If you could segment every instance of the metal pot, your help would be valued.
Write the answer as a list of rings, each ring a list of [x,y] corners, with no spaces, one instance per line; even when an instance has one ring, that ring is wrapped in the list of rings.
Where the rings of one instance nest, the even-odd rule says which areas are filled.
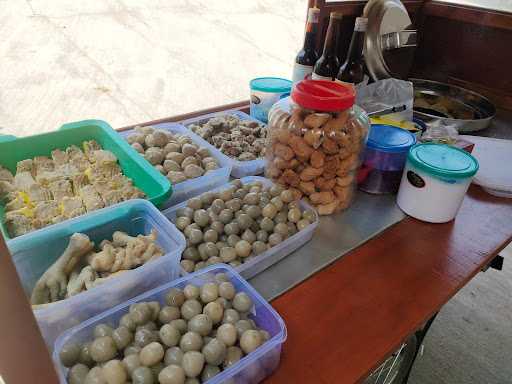
[[[460,132],[472,132],[484,129],[488,127],[495,115],[496,109],[494,105],[485,97],[475,92],[467,90],[463,88],[452,85],[434,81],[418,79],[408,79],[413,83],[414,87],[415,99],[419,94],[426,99],[435,100],[435,98],[446,100],[451,104],[456,106],[465,114],[470,114],[474,118],[453,118],[449,116],[441,110],[416,106],[416,99],[413,114],[427,123],[438,120],[442,121],[446,124],[453,125]]]

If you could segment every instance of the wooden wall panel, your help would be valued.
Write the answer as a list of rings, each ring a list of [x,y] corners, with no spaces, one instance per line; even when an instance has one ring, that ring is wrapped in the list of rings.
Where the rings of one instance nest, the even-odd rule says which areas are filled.
[[[512,15],[494,11],[464,7],[458,7],[441,3],[431,2],[425,5],[421,23],[420,43],[417,49],[413,67],[411,71],[412,76],[457,84],[485,94],[497,104],[506,108],[512,107],[512,72],[509,68],[512,61]]]

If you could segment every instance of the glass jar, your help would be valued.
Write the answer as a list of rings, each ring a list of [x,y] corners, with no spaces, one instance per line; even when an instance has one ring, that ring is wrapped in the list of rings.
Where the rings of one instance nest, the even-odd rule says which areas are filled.
[[[347,208],[352,202],[356,187],[356,175],[361,162],[362,154],[367,138],[370,122],[365,112],[354,104],[355,92],[352,86],[328,81],[305,80],[296,84],[291,94],[291,98],[284,99],[274,105],[269,114],[269,119],[266,154],[267,162],[266,177],[294,191],[297,198],[304,198],[322,215],[327,215]]]

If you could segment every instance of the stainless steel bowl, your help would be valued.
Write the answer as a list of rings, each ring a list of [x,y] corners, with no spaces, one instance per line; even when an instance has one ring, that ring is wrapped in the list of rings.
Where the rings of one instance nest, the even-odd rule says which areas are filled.
[[[414,114],[427,123],[437,120],[441,120],[447,124],[453,125],[460,132],[473,132],[487,128],[494,117],[496,112],[495,106],[485,97],[475,92],[467,90],[463,88],[452,85],[434,81],[418,79],[409,79],[414,85],[415,98],[419,94],[426,99],[433,99],[437,98],[447,100],[453,105],[458,106],[463,113],[470,113],[474,117],[470,119],[446,117],[448,116],[441,111],[428,108],[414,107]]]

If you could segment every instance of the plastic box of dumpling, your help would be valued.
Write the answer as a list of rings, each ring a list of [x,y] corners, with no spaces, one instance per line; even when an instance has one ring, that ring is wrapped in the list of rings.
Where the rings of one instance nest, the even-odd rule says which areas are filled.
[[[209,380],[207,384],[235,383],[240,384],[250,384],[259,383],[274,372],[279,366],[282,345],[288,336],[285,324],[282,318],[260,294],[232,268],[223,264],[218,264],[188,275],[178,280],[161,286],[123,303],[99,315],[68,331],[57,339],[53,354],[54,362],[58,372],[61,383],[65,384],[68,370],[60,362],[59,353],[63,346],[70,342],[84,343],[93,339],[93,331],[95,326],[101,323],[107,323],[115,328],[121,317],[128,312],[130,305],[137,302],[148,301],[159,301],[163,306],[165,302],[165,293],[170,289],[176,287],[182,289],[188,284],[201,286],[208,282],[214,282],[216,273],[224,273],[233,284],[237,292],[244,292],[252,299],[254,306],[249,317],[254,320],[257,326],[270,334],[270,339],[238,362]]]
[[[219,150],[220,155],[229,160],[232,165],[231,177],[240,178],[247,176],[259,175],[263,173],[265,168],[265,158],[259,158],[255,160],[245,161],[240,161],[224,154]],[[260,121],[241,111],[237,110],[228,110],[204,115],[182,121],[181,124],[188,128],[192,124],[203,124],[212,118],[231,115],[235,116],[242,120],[248,120],[255,121],[261,124],[265,124]]]
[[[301,200],[299,204],[301,210],[311,210],[315,215],[315,221],[302,230],[284,240],[280,243],[255,257],[251,260],[236,267],[236,271],[241,274],[244,278],[249,279],[253,277],[276,263],[299,248],[311,239],[315,230],[319,223],[318,215],[314,209],[308,204]],[[249,176],[241,179],[243,184],[259,181],[267,188],[273,185],[272,181],[263,177],[255,176]],[[186,207],[187,201],[163,211],[163,213],[170,221],[174,223],[176,219],[176,213],[178,209]],[[221,191],[228,188],[231,184],[229,183],[214,190],[212,192]],[[183,275],[187,272],[182,271]]]
[[[103,239],[111,240],[114,231],[122,231],[132,236],[141,234],[148,235],[153,228],[157,231],[157,244],[164,250],[164,255],[139,267],[112,278],[93,288],[66,299],[34,309],[34,313],[47,345],[51,348],[56,338],[64,331],[104,311],[121,302],[179,277],[181,254],[185,247],[185,237],[150,203],[139,198],[105,208],[35,232],[28,239],[24,236],[8,241],[7,245],[10,251],[24,289],[29,299],[38,279],[58,258],[68,245],[70,236],[77,232],[87,234],[97,247]]]
[[[175,134],[181,134],[190,137],[193,142],[201,147],[206,147],[210,151],[211,157],[215,158],[219,164],[219,168],[209,172],[205,175],[194,179],[190,179],[180,183],[173,184],[173,194],[167,201],[162,204],[161,209],[165,209],[226,183],[229,179],[232,167],[231,161],[218,150],[200,137],[181,125],[176,123],[165,123],[161,124],[153,125],[154,128],[169,131]],[[126,139],[126,137],[134,132],[134,130],[119,132],[122,137]]]
[[[106,122],[98,120],[87,120],[79,122],[66,124],[56,131],[32,136],[18,138],[10,137],[4,137],[0,142],[0,165],[6,168],[14,174],[16,170],[17,162],[27,159],[31,159],[37,156],[50,156],[52,151],[56,149],[63,150],[73,144],[81,147],[81,143],[88,140],[96,140],[103,149],[111,151],[117,158],[124,175],[133,180],[134,185],[143,191],[146,195],[148,200],[157,206],[166,201],[172,192],[170,182],[147,162],[138,156],[137,152],[126,143]],[[4,223],[4,206],[0,203],[0,228],[4,236],[8,239],[10,237]]]

